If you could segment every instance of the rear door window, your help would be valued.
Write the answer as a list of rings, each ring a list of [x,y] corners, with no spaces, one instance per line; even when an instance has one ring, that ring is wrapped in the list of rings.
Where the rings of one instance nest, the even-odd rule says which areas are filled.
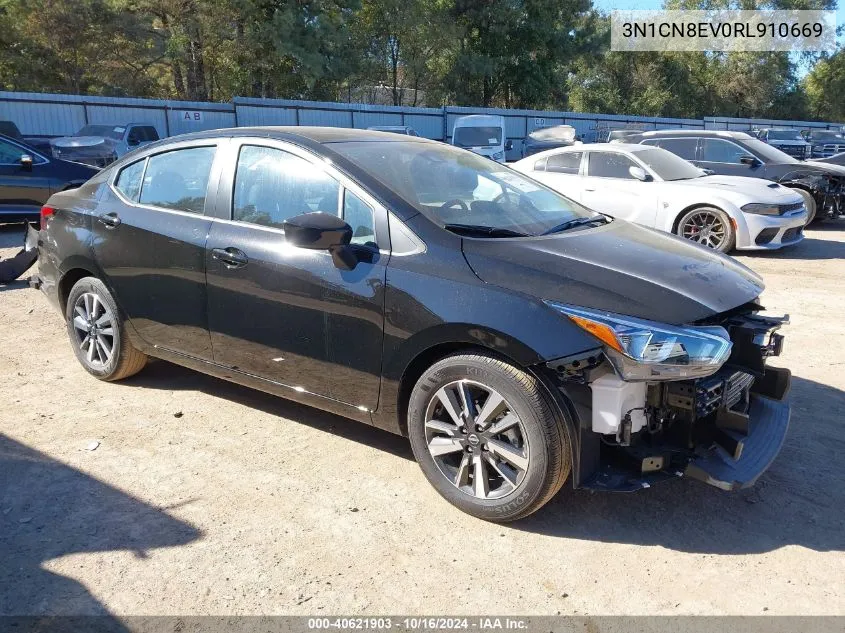
[[[304,213],[322,211],[339,216],[340,184],[311,162],[283,150],[269,147],[246,145],[240,149],[236,170],[233,199],[233,220],[280,228],[286,220]]]
[[[552,172],[578,175],[583,152],[564,152],[559,154],[553,155],[548,157],[546,165],[546,172]]]
[[[216,149],[215,147],[191,147],[158,154],[149,157],[139,200],[141,204],[201,214],[204,210],[210,173]]]
[[[661,148],[667,150],[686,160],[691,161],[696,159],[696,154],[697,138],[664,138],[658,140],[657,145]]]

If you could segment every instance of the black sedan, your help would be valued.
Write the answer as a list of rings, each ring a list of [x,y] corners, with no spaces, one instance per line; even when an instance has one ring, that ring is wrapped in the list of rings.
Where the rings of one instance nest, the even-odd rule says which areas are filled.
[[[780,352],[779,319],[759,315],[762,280],[738,262],[688,242],[591,211],[503,165],[455,147],[419,138],[369,131],[303,127],[240,129],[194,134],[153,144],[115,163],[77,190],[53,195],[42,212],[38,274],[32,281],[64,315],[70,342],[82,366],[99,380],[118,380],[135,374],[154,356],[408,436],[424,475],[447,500],[477,517],[499,521],[516,520],[542,507],[569,478],[576,487],[630,491],[683,474],[729,490],[752,484],[777,455],[788,426],[788,370],[766,367],[765,358]]]
[[[760,140],[742,132],[707,130],[660,130],[644,132],[629,142],[654,145],[670,151],[700,167],[716,174],[764,178],[794,189],[803,197],[808,213],[808,225],[813,219],[832,218],[845,214],[845,169],[837,165],[801,161]]]
[[[88,166],[46,157],[33,148],[15,139],[0,135],[0,223],[38,220],[41,207],[53,193],[79,186],[96,174],[98,170]]]

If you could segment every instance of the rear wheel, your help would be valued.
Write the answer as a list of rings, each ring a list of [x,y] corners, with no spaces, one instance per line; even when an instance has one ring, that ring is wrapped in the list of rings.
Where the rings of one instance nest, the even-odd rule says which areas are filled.
[[[696,208],[689,211],[680,218],[676,231],[677,235],[706,247],[725,253],[730,252],[735,246],[736,237],[734,229],[729,217],[725,212],[718,208],[705,206]]]
[[[802,196],[805,208],[807,209],[808,217],[805,227],[815,220],[816,220],[817,212],[817,205],[815,200],[811,194],[803,189],[791,188],[795,192]]]
[[[89,373],[101,380],[114,381],[128,377],[140,371],[146,363],[148,357],[132,345],[115,302],[102,281],[93,277],[86,277],[77,281],[69,293],[66,310],[66,320],[69,337],[78,360]]]
[[[493,357],[479,354],[449,356],[435,364],[420,377],[411,394],[408,414],[409,434],[414,454],[426,477],[442,496],[462,510],[482,519],[505,522],[522,518],[542,507],[562,486],[571,469],[571,457],[569,439],[555,408],[536,379],[520,369]]]

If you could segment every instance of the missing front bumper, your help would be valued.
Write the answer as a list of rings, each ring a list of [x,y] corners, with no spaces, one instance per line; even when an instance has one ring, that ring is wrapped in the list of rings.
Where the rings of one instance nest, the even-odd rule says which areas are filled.
[[[782,448],[788,429],[790,417],[790,407],[788,403],[752,393],[748,419],[748,434],[742,434],[729,430],[723,431],[741,443],[742,449],[739,458],[735,459],[720,446],[714,447],[706,454],[692,460],[686,468],[684,475],[724,490],[736,490],[752,486],[763,473],[767,470]]]

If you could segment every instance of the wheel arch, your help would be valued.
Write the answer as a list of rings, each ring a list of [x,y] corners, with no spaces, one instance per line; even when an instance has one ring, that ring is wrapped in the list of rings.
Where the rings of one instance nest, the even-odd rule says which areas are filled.
[[[731,219],[736,220],[732,214],[730,209],[726,209],[724,204],[716,202],[701,202],[699,201],[686,206],[678,212],[673,221],[671,231],[673,234],[677,234],[677,232],[681,218],[690,211],[703,208],[714,208],[727,214]],[[737,226],[734,226],[734,230],[736,230]]]
[[[67,301],[71,290],[76,283],[81,279],[87,277],[98,277],[91,266],[76,265],[63,273],[58,283],[58,293],[59,303],[62,313],[65,313],[67,306]]]

